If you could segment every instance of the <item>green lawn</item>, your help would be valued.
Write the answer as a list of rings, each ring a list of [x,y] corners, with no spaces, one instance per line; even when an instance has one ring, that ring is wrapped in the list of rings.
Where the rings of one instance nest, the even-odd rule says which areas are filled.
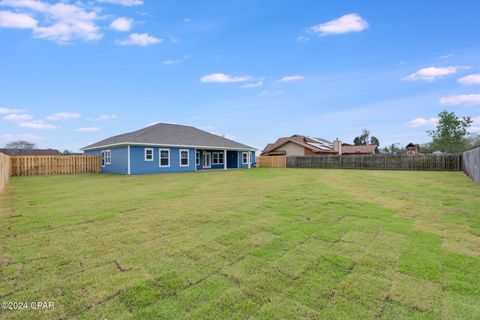
[[[101,174],[40,177],[17,177],[10,179],[9,193],[0,195],[0,301],[53,301],[56,309],[48,311],[0,311],[1,319],[295,319],[480,319],[480,188],[460,173],[364,171],[289,169],[255,169],[238,171],[131,176]]]

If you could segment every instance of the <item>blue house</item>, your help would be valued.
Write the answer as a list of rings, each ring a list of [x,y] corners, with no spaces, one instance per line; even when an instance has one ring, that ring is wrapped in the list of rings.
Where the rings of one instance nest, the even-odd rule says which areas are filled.
[[[200,170],[250,168],[255,165],[255,148],[207,132],[190,126],[160,123],[132,132],[111,137],[80,149],[87,155],[97,155],[101,157],[101,172],[124,174],[144,174],[174,172],[190,172]]]

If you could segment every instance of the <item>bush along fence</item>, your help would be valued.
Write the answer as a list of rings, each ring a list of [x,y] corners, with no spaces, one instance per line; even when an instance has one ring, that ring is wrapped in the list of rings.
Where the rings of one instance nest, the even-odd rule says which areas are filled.
[[[11,166],[10,171],[10,176],[21,176],[42,175],[65,174],[95,173],[100,172],[100,157],[96,156],[78,155],[73,156],[10,156],[10,162]]]
[[[377,154],[375,155],[339,155],[317,156],[293,156],[285,157],[285,167],[290,168],[315,168],[338,169],[359,169],[382,170],[408,170],[431,171],[462,171],[462,154],[422,155],[385,155]],[[260,158],[269,158],[267,157],[259,157],[257,160],[257,167],[271,167],[268,162]]]
[[[0,192],[3,191],[9,179],[10,173],[10,157],[2,153],[0,153]]]
[[[466,174],[479,185],[480,185],[480,148],[477,148],[463,153],[463,168]]]

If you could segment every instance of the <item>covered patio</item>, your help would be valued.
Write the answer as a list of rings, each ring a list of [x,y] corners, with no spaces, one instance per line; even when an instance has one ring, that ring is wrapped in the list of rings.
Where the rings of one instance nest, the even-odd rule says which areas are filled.
[[[195,158],[196,170],[215,170],[224,169],[251,168],[254,163],[254,152],[247,150],[234,150],[202,149],[196,149]]]

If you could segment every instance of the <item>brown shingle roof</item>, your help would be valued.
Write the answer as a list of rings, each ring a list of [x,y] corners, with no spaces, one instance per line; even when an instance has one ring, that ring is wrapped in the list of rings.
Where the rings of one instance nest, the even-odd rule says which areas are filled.
[[[375,145],[362,145],[360,146],[342,146],[342,154],[370,154],[377,153],[379,148]]]
[[[277,155],[280,153],[275,150],[288,142],[292,142],[310,150],[313,154],[332,154],[336,153],[333,149],[333,144],[329,141],[324,139],[305,136],[296,134],[289,137],[284,137],[280,138],[274,143],[267,144],[261,154],[262,156],[269,155]],[[367,154],[378,153],[378,147],[375,145],[355,146],[342,144],[342,154]]]
[[[288,142],[292,142],[310,150],[314,153],[334,153],[332,143],[324,139],[309,137],[297,134],[290,137],[284,137],[280,138],[274,143],[267,144],[267,145],[262,152],[261,155],[266,155],[273,154],[275,149],[280,147]]]

